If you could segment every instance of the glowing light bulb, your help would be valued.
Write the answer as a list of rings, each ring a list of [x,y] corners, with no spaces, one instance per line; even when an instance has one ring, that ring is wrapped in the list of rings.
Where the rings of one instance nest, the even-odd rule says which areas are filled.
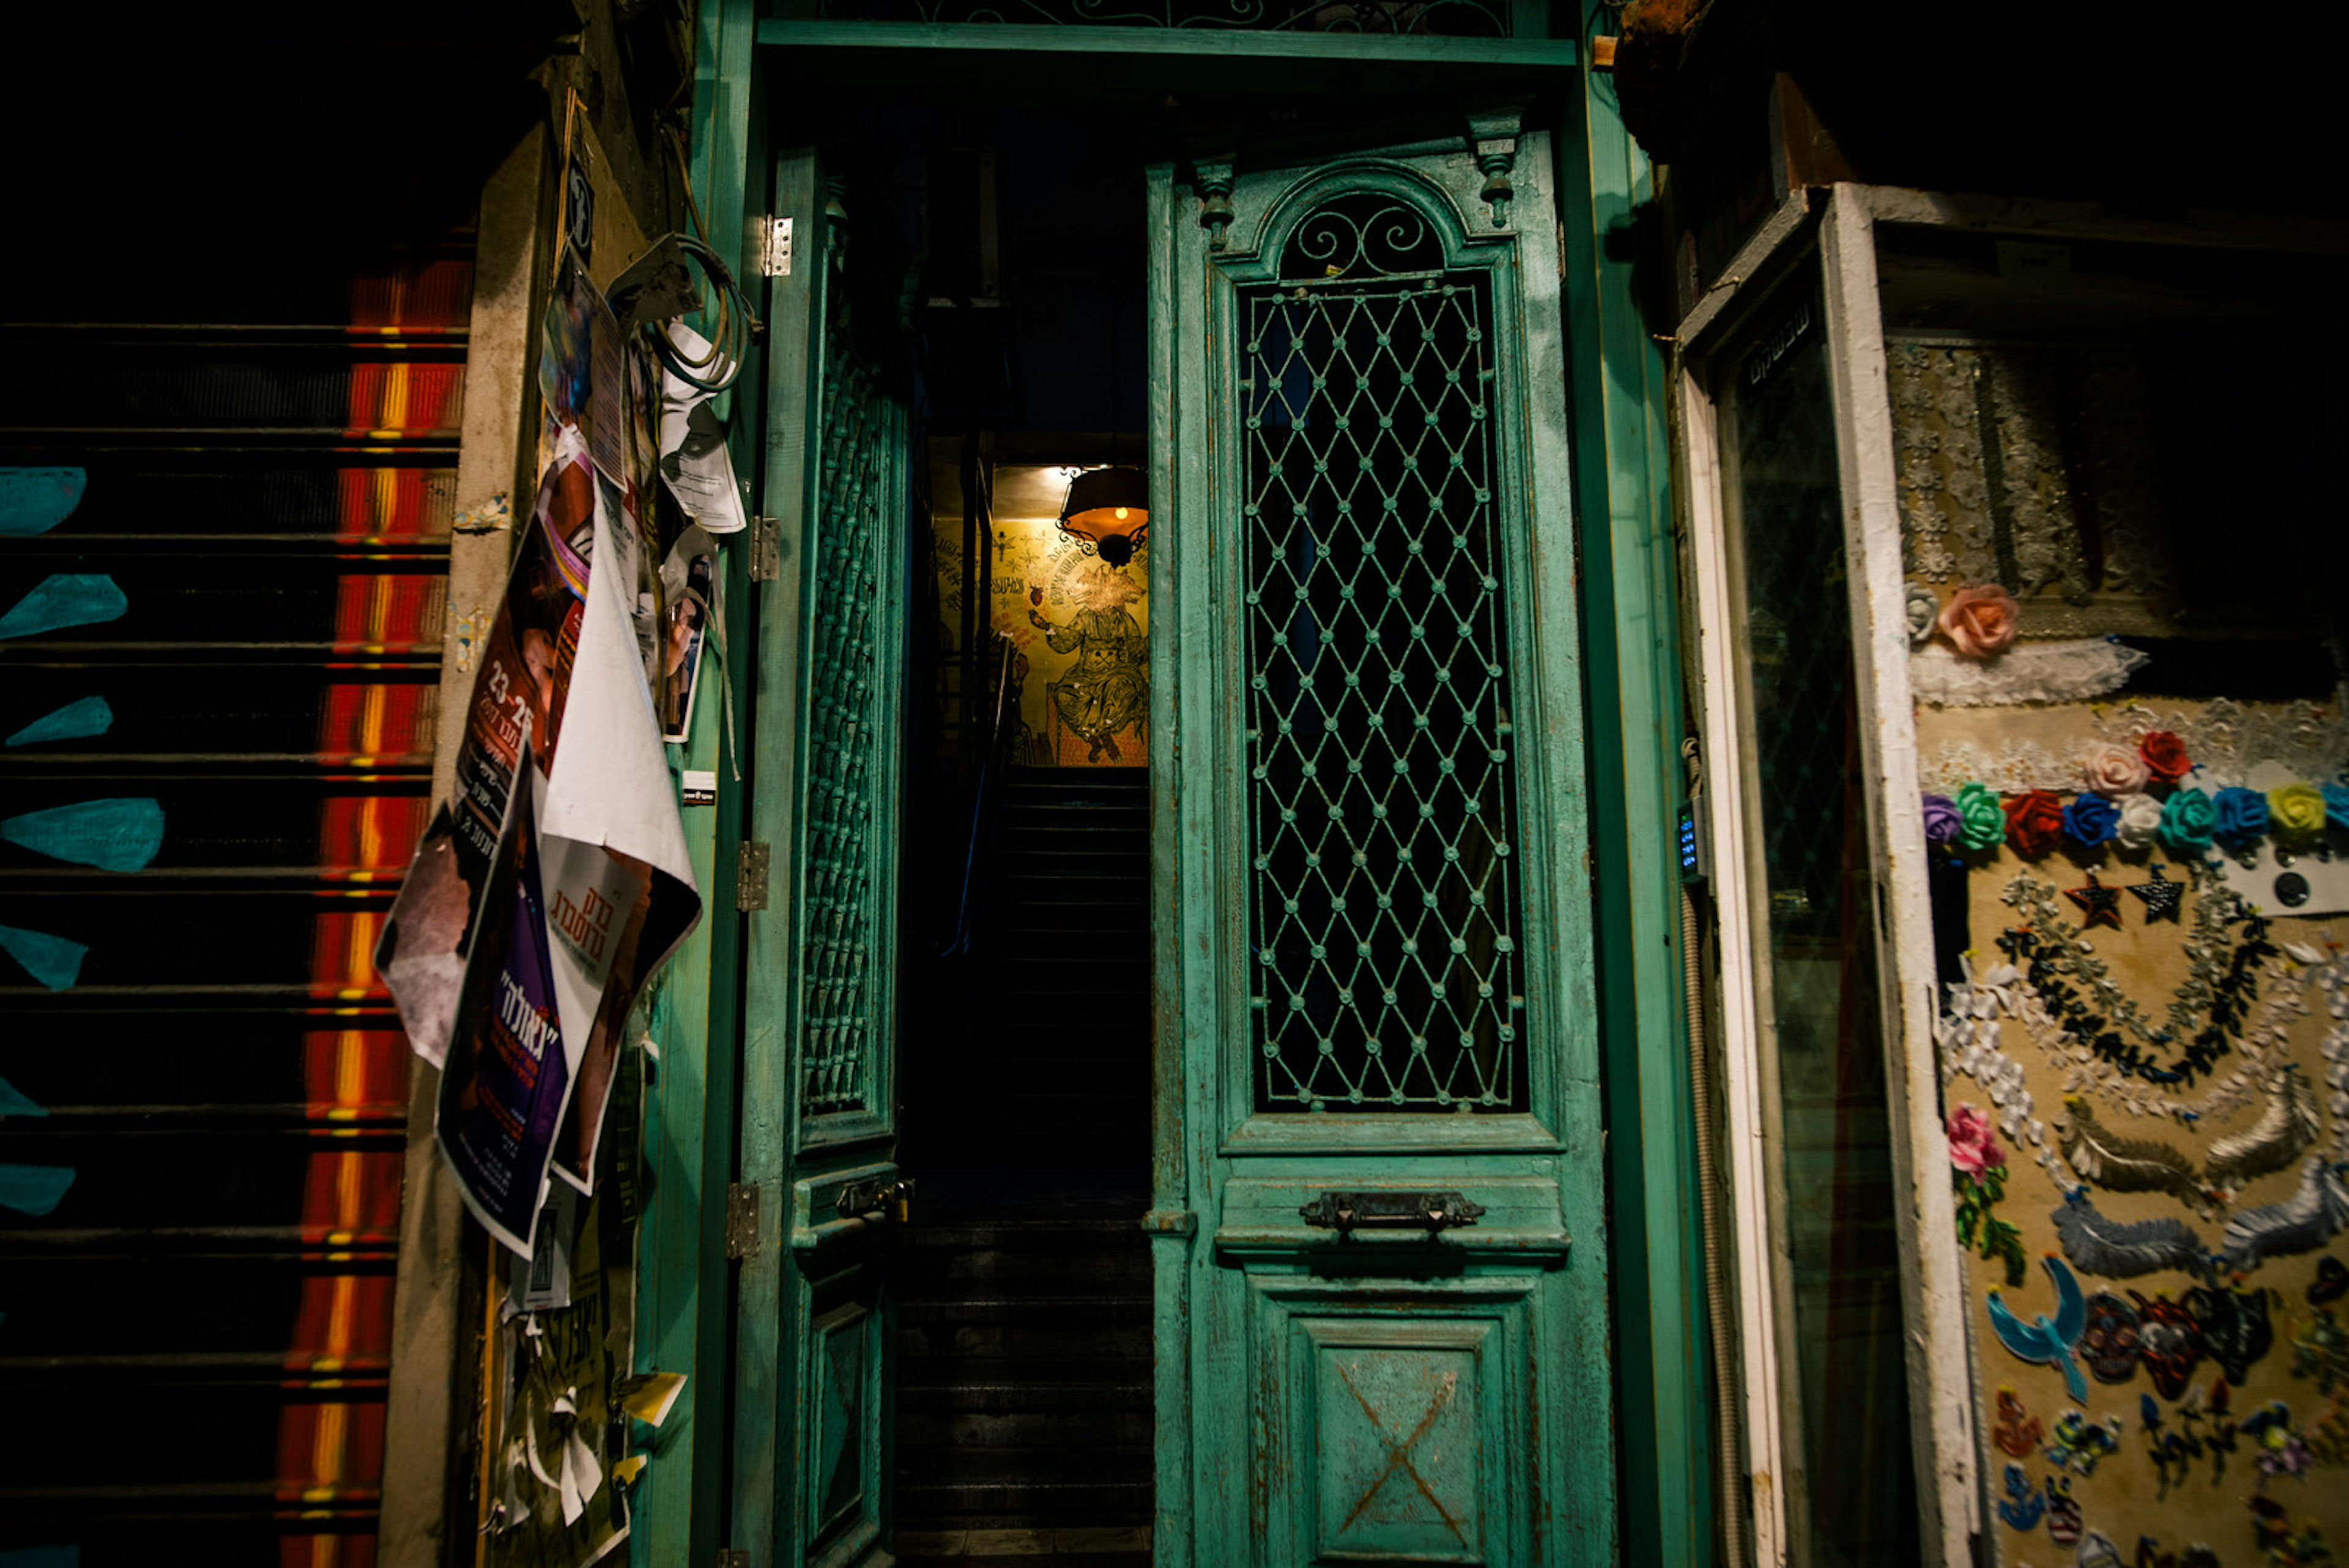
[[[1114,508],[1115,518],[1120,521],[1125,521],[1129,515],[1129,509],[1123,506]]]

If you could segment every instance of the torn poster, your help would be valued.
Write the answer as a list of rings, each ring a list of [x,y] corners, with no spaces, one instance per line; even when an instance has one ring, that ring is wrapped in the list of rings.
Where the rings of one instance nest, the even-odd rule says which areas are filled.
[[[492,1507],[485,1523],[481,1556],[490,1568],[579,1568],[604,1560],[629,1533],[626,1506],[607,1480],[606,1449],[625,1446],[613,1438],[611,1339],[618,1326],[602,1259],[604,1217],[592,1202],[579,1213],[571,1303],[564,1309],[515,1317],[502,1326],[503,1376],[492,1405],[496,1417]]]
[[[590,574],[585,616],[573,673],[568,711],[581,722],[573,735],[593,738],[558,752],[550,768],[543,833],[605,854],[643,881],[611,885],[640,887],[613,946],[601,1002],[586,1039],[576,1105],[558,1146],[557,1170],[584,1191],[590,1191],[611,1078],[630,1009],[640,988],[698,921],[701,912],[652,697],[632,626],[634,583],[616,572]],[[595,519],[594,558],[608,561],[616,554],[617,513],[599,505]]]
[[[512,1314],[533,1313],[569,1306],[572,1296],[572,1255],[578,1230],[578,1212],[582,1201],[576,1190],[565,1183],[550,1183],[533,1238],[533,1249],[529,1257],[507,1257],[507,1307]]]
[[[564,1039],[543,909],[535,796],[543,792],[526,743],[521,759],[530,786],[513,789],[483,896],[457,1008],[458,1028],[449,1043],[437,1103],[435,1135],[470,1210],[501,1244],[528,1258],[542,1207],[554,1140],[571,1095],[579,1052]]]
[[[574,249],[566,246],[543,322],[538,375],[541,394],[549,416],[558,424],[580,430],[593,463],[617,482],[626,483],[629,426],[626,414],[627,372],[621,328]]]
[[[679,744],[688,740],[695,690],[709,626],[714,608],[716,545],[705,529],[697,524],[687,528],[672,549],[663,573],[665,585],[674,576],[676,587],[667,594],[668,622],[660,691],[663,741]]]
[[[660,470],[669,491],[683,511],[714,535],[738,532],[747,526],[741,494],[728,449],[726,430],[713,405],[714,393],[703,391],[664,369],[659,428]],[[726,368],[710,343],[679,321],[670,321],[665,330],[687,363],[709,365],[701,379],[715,381],[726,379]]]
[[[452,1027],[475,909],[502,824],[519,754],[525,742],[543,763],[556,753],[582,621],[598,488],[576,431],[562,431],[481,654],[455,764],[455,799],[438,812],[423,836],[378,942],[375,961],[400,1011],[412,1047],[428,1061],[440,1066]]]

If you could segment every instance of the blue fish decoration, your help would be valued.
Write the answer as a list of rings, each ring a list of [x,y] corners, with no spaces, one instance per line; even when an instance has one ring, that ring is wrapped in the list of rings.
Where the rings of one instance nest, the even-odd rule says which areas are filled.
[[[0,639],[26,637],[59,628],[112,621],[128,613],[129,600],[111,576],[104,574],[56,574],[45,579],[0,617]]]
[[[163,839],[164,815],[159,802],[150,797],[111,797],[27,813],[0,820],[0,838],[56,859],[113,872],[136,872],[152,864]]]
[[[2021,1321],[2005,1305],[1998,1288],[1989,1290],[1987,1307],[1993,1330],[2002,1345],[2013,1355],[2026,1362],[2057,1366],[2063,1372],[2072,1398],[2085,1402],[2087,1396],[2086,1383],[2072,1352],[2085,1326],[2085,1301],[2076,1279],[2062,1260],[2051,1255],[2043,1257],[2043,1264],[2055,1288],[2058,1306],[2054,1316],[2036,1314],[2028,1324]]]
[[[10,747],[104,735],[110,730],[115,715],[103,696],[91,696],[61,707],[30,722],[6,738],[1,744]]]
[[[80,966],[88,950],[87,945],[51,934],[0,925],[0,950],[15,959],[36,981],[53,992],[70,989],[78,981]]]
[[[79,467],[0,467],[0,537],[33,537],[46,533],[68,517],[79,505],[87,487],[88,471]]]

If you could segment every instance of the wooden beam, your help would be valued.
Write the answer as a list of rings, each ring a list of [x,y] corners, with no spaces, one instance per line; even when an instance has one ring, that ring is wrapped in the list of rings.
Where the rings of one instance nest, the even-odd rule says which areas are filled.
[[[1578,46],[1571,39],[1502,39],[1112,26],[896,23],[767,19],[759,24],[758,43],[781,52],[789,79],[836,88],[973,86],[996,98],[1015,98],[1022,91],[1069,91],[1094,100],[1103,94],[1275,91],[1289,97],[1437,96],[1454,91],[1562,91],[1577,64]]]
[[[474,1341],[460,1309],[465,1208],[433,1137],[440,1075],[419,1064],[413,1072],[400,1220],[400,1250],[393,1314],[378,1562],[399,1568],[420,1568],[471,1558],[471,1542],[449,1537],[462,1494],[453,1489],[460,1434],[475,1411],[457,1408],[459,1393],[474,1386],[461,1367]],[[528,379],[535,360],[536,280],[543,276],[551,164],[546,130],[533,126],[486,182],[481,194],[466,369],[468,392],[457,477],[458,504],[471,509],[502,491],[526,499],[534,493],[533,448],[523,441]],[[472,664],[460,640],[467,628],[488,624],[504,593],[514,534],[503,530],[452,536],[432,800],[447,800],[453,794],[457,753],[471,707]]]

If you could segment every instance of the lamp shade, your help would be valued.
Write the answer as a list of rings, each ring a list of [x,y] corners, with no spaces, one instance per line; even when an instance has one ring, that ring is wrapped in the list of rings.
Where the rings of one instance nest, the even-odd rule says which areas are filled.
[[[1061,519],[1061,530],[1093,545],[1106,564],[1115,568],[1127,565],[1149,524],[1147,482],[1142,471],[1130,467],[1109,467],[1081,472],[1071,482]]]

